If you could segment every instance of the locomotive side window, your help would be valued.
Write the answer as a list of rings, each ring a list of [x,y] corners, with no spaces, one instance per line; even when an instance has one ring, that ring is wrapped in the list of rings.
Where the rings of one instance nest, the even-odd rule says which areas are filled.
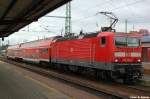
[[[106,44],[106,37],[102,37],[101,40],[101,45],[103,48]]]
[[[140,39],[135,37],[115,37],[115,44],[116,46],[120,46],[127,47],[125,46],[132,47],[136,47],[140,46]]]
[[[115,37],[115,45],[118,46],[127,46],[127,38],[125,37]]]

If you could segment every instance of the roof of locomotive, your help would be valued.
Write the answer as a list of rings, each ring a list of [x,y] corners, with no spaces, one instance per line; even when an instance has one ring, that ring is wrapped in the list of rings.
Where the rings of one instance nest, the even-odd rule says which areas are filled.
[[[93,37],[97,37],[100,32],[98,31],[96,32],[94,32],[84,33],[80,35],[76,36],[67,36],[59,38],[55,41],[59,41],[57,42],[61,41],[69,40],[80,39],[89,38]]]
[[[114,36],[112,35],[119,36],[124,36],[137,37],[141,37],[141,34],[134,33],[130,33],[116,32],[105,32],[97,31],[95,32],[83,33],[83,34],[76,36],[68,36],[59,38],[55,41],[59,41],[57,42],[62,41],[69,40],[80,39],[89,38],[103,36]]]
[[[89,38],[103,36],[111,36],[115,34],[114,32],[105,32],[98,31],[94,32],[84,33],[77,36],[68,36],[59,38],[55,41],[59,41],[57,42],[62,41],[71,40],[80,39]]]

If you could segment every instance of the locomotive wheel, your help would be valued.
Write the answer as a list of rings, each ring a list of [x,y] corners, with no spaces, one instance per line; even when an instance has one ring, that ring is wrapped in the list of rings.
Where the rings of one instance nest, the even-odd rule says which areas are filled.
[[[67,65],[63,65],[62,63],[62,69],[66,72],[70,71],[69,70]]]
[[[79,71],[79,67],[77,66],[72,66],[72,65],[68,67],[70,71],[75,72],[73,73],[77,73]]]
[[[115,76],[114,76],[112,71],[106,71],[106,76],[107,80],[112,81],[114,81],[116,79]]]
[[[98,79],[105,80],[107,79],[106,74],[106,72],[102,70],[101,71],[99,70],[96,71],[96,76]]]
[[[123,79],[123,83],[126,84],[127,84],[131,85],[135,83],[135,80],[134,80],[132,75],[126,75]]]
[[[55,66],[56,69],[60,69],[61,71],[63,69],[61,64],[56,63]]]

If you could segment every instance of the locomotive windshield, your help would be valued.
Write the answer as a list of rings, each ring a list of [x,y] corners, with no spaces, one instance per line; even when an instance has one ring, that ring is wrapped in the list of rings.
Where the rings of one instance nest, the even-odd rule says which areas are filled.
[[[115,45],[118,46],[125,46],[132,47],[136,47],[140,46],[140,39],[135,37],[115,37]]]

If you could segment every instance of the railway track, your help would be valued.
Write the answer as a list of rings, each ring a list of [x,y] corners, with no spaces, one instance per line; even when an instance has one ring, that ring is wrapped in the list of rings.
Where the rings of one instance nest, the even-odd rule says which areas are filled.
[[[149,69],[150,65],[148,62],[143,62],[142,65],[143,63],[144,70],[144,74],[150,75],[150,67]]]
[[[144,73],[148,75],[150,75],[150,69],[144,69]]]
[[[29,70],[40,74],[42,75],[54,77],[68,82],[71,83],[93,90],[106,94],[114,98],[124,98],[141,97],[146,97],[150,98],[150,91],[149,89],[145,90],[144,87],[140,86],[141,87],[137,86],[128,86],[120,84],[111,83],[107,83],[96,81],[94,81],[82,78],[83,77],[78,77],[70,75],[65,74],[65,73],[53,71],[54,70],[47,70],[36,66],[32,66],[28,64],[15,62],[16,61],[12,61],[5,59],[0,58],[1,60],[11,64],[14,64],[15,65]]]
[[[145,93],[149,93],[150,95],[150,87],[138,85],[135,85],[131,86],[127,86],[127,87],[135,89],[135,90],[139,90],[145,92]]]

